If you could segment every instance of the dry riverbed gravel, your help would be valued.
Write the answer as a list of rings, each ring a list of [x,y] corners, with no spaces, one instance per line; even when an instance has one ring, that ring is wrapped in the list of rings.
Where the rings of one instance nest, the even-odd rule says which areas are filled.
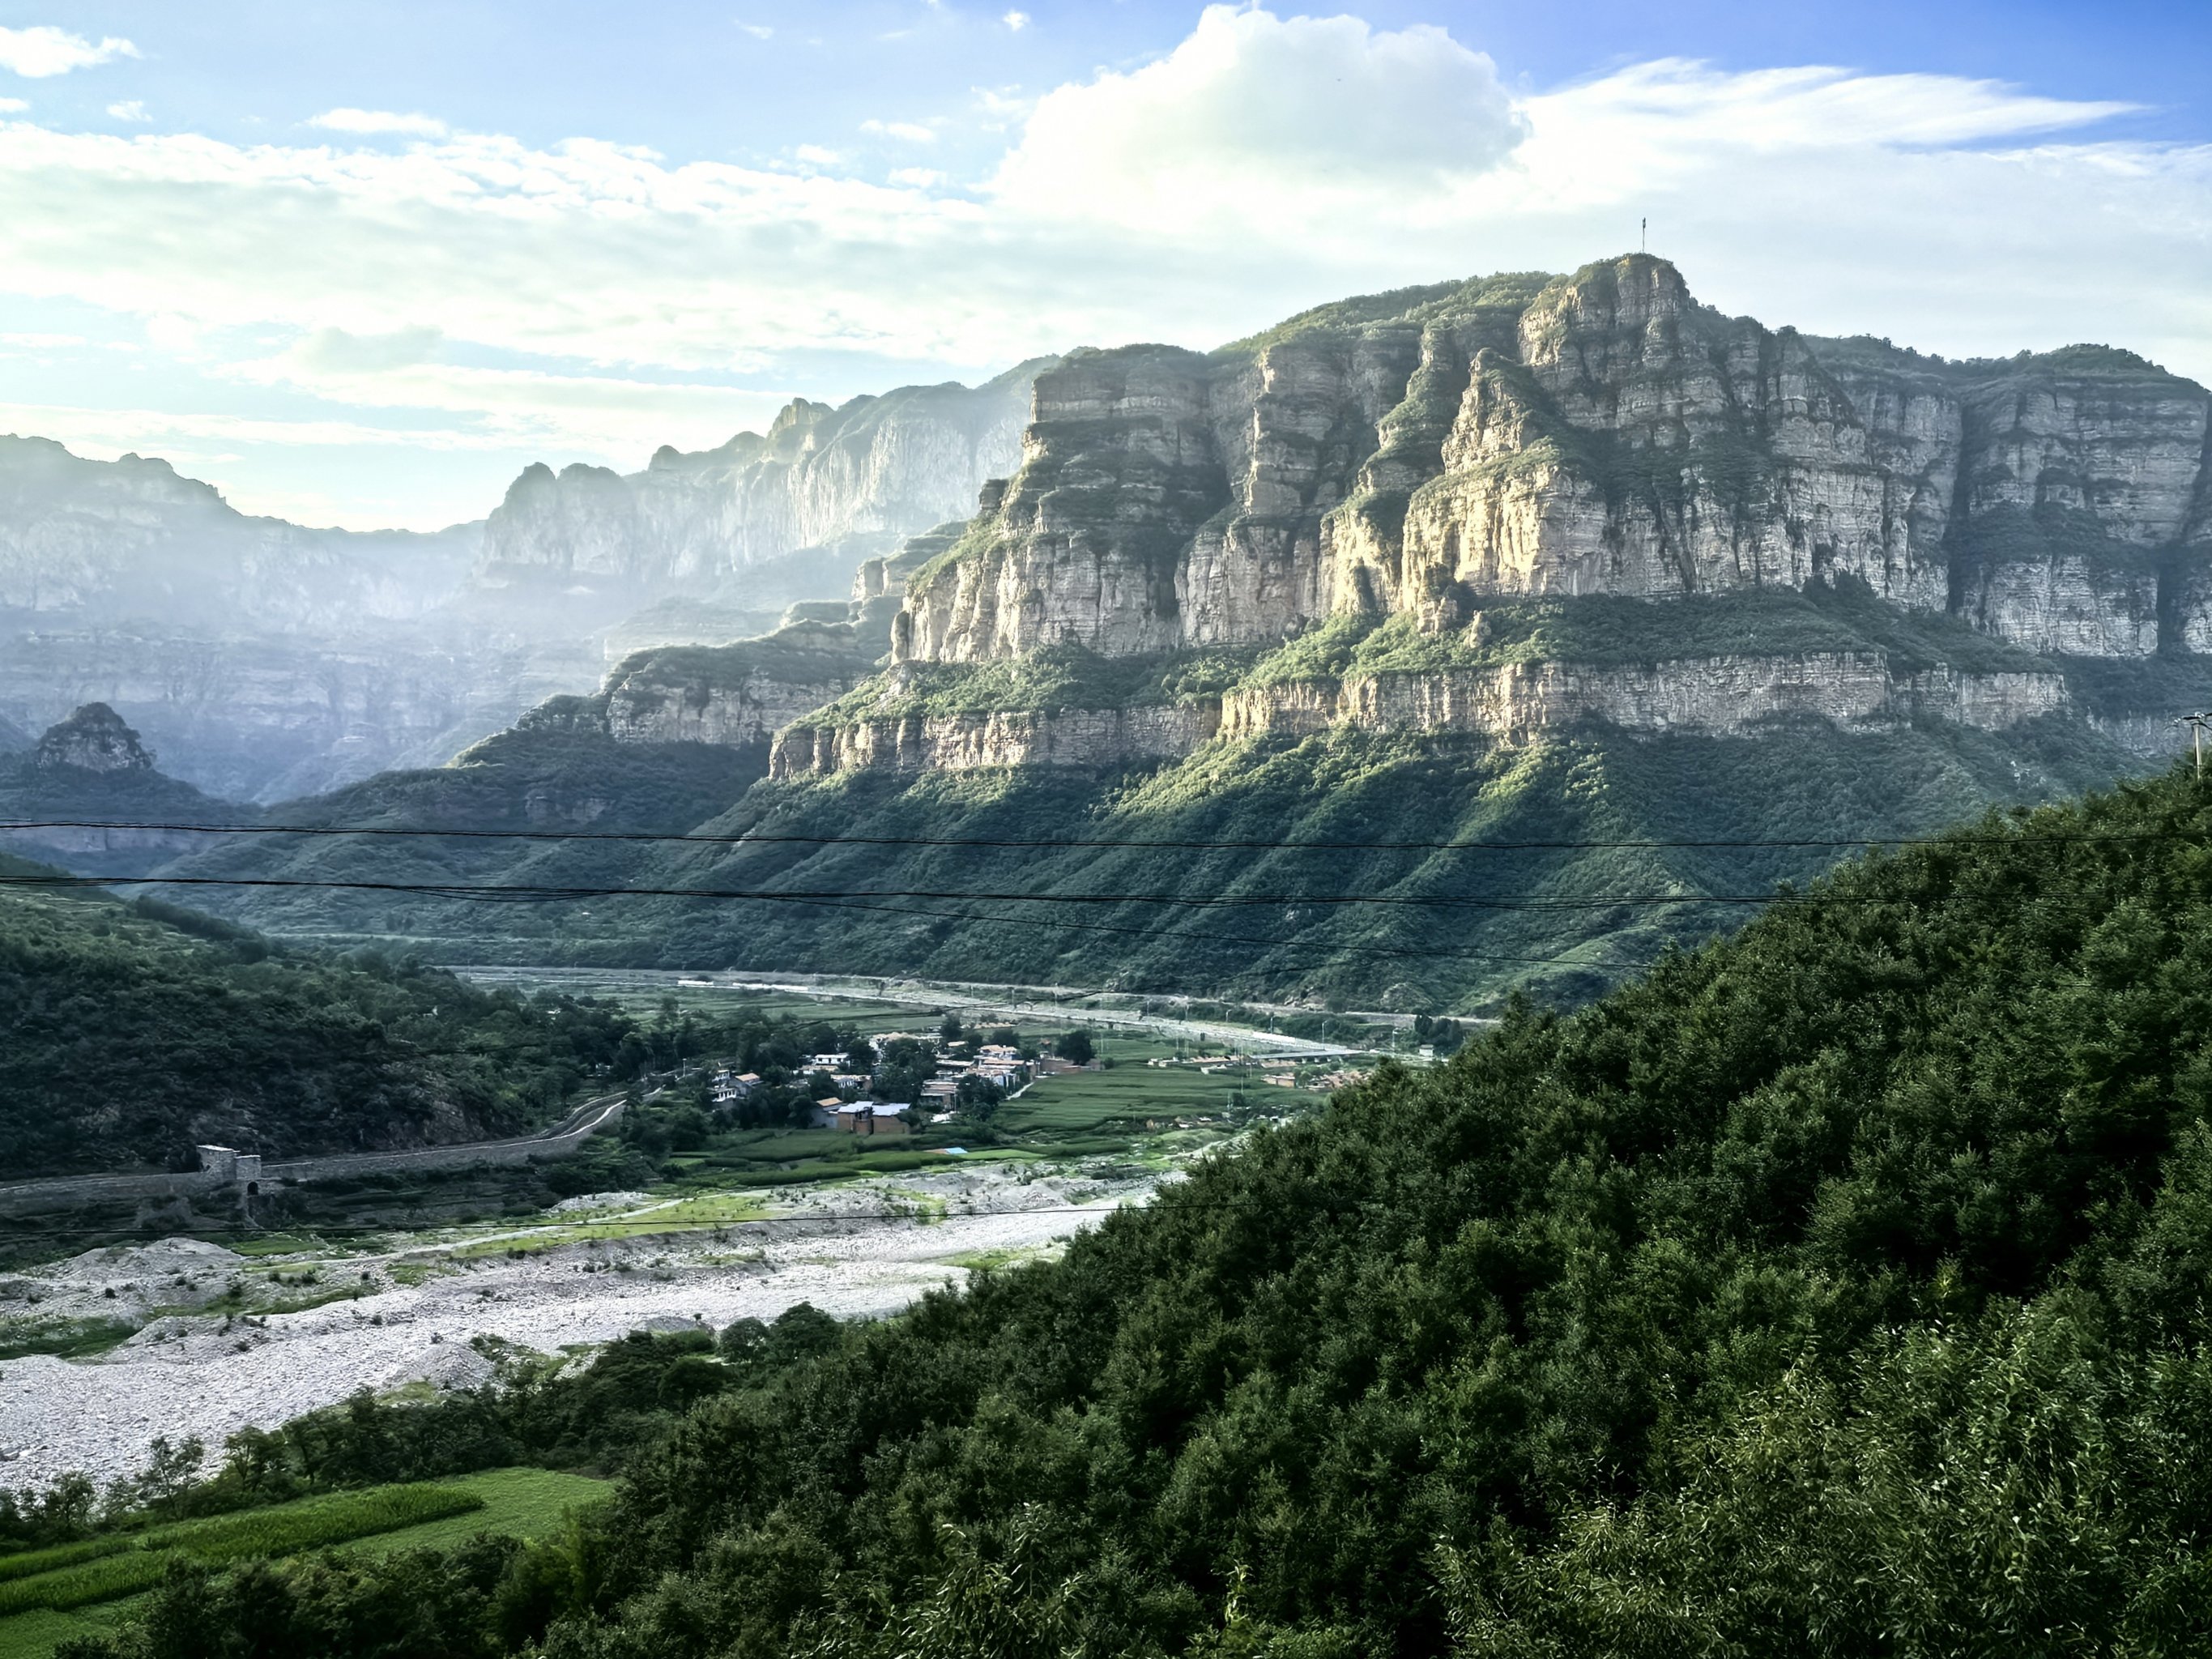
[[[410,1385],[471,1386],[491,1376],[501,1343],[554,1354],[611,1340],[631,1330],[719,1328],[743,1316],[769,1318],[803,1301],[845,1318],[894,1313],[931,1289],[963,1281],[975,1262],[1015,1259],[1048,1249],[1116,1206],[1145,1200],[1155,1182],[981,1164],[768,1200],[769,1221],[711,1231],[651,1232],[656,1203],[641,1194],[605,1194],[563,1205],[558,1220],[576,1224],[620,1218],[618,1235],[507,1255],[532,1235],[476,1234],[462,1247],[393,1237],[376,1249],[250,1259],[189,1237],[104,1249],[0,1279],[0,1329],[115,1320],[140,1328],[118,1348],[79,1360],[35,1354],[0,1362],[0,1486],[38,1488],[73,1470],[108,1481],[142,1469],[151,1438],[198,1437],[216,1459],[224,1437],[244,1426],[270,1427],[367,1388],[380,1393]]]

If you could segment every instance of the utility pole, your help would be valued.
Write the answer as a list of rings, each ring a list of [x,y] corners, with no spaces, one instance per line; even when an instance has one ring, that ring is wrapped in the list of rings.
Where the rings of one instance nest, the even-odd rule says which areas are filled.
[[[2201,780],[2203,775],[2203,745],[2205,731],[2208,721],[2212,721],[2212,713],[2199,711],[2179,717],[2173,723],[2188,725],[2191,729],[2196,775]]]

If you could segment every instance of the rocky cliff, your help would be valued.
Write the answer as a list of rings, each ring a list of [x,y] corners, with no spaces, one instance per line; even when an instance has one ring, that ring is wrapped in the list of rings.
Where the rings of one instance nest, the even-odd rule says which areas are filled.
[[[141,741],[139,735],[105,703],[85,704],[44,733],[33,750],[32,764],[42,770],[66,768],[97,774],[154,771],[156,759]]]
[[[1111,655],[1280,640],[1333,615],[1413,616],[1431,633],[1452,634],[1501,599],[1601,594],[1662,599],[1853,583],[1905,611],[1948,612],[2036,652],[2121,656],[2197,648],[2212,638],[2206,391],[2123,351],[2088,346],[2001,362],[1948,362],[1877,341],[1818,339],[1701,307],[1667,262],[1635,255],[1562,277],[1507,276],[1344,302],[1208,356],[1156,346],[1075,354],[1038,376],[1019,469],[990,487],[961,540],[914,575],[893,642],[900,660],[976,661],[1067,643]]]
[[[636,653],[617,665],[595,696],[555,697],[522,717],[516,729],[526,732],[588,732],[624,744],[705,744],[729,747],[765,746],[775,732],[810,712],[844,696],[872,668],[874,659],[849,623],[802,620],[758,639],[712,647],[664,647]]]
[[[37,828],[0,829],[0,846],[88,875],[136,875],[209,843],[211,837],[173,826],[249,823],[258,816],[252,806],[211,798],[188,784],[162,774],[138,732],[106,705],[94,702],[78,708],[47,729],[33,747],[0,759],[0,824],[33,824]]]
[[[740,574],[809,550],[823,550],[817,563],[842,557],[847,573],[857,559],[939,521],[967,514],[982,482],[1016,464],[1031,383],[1042,363],[1027,363],[981,386],[909,386],[878,397],[859,397],[837,408],[799,398],[782,410],[766,434],[742,433],[714,450],[688,453],[663,447],[643,471],[626,476],[579,464],[556,473],[541,463],[524,471],[488,522],[477,580],[485,585],[582,584],[629,594],[715,590]]]
[[[416,619],[452,599],[465,584],[477,556],[482,526],[465,525],[433,534],[321,530],[239,514],[211,485],[179,476],[167,461],[128,454],[112,464],[84,459],[50,440],[0,435],[0,617],[25,627],[52,617],[77,627],[159,621],[166,627],[204,626],[228,629],[354,633],[365,621]]]
[[[1216,694],[1107,706],[926,710],[902,695],[895,679],[778,733],[770,759],[770,776],[791,780],[863,769],[963,771],[989,767],[1054,766],[1113,770],[1184,759],[1208,743],[1351,732],[1472,738],[1510,744],[1596,727],[1633,735],[1782,736],[1789,721],[1817,720],[1846,732],[1881,733],[1935,720],[1984,732],[2001,732],[2069,710],[2069,687],[2055,667],[2031,665],[1965,672],[1949,665],[1901,665],[1872,649],[1691,657],[1644,663],[1595,664],[1540,659],[1422,671],[1355,671],[1336,677],[1276,678],[1262,672]]]

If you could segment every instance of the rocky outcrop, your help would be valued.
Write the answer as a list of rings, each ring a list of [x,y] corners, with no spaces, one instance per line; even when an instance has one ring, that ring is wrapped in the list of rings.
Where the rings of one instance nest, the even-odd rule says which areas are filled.
[[[82,706],[44,733],[33,751],[33,764],[41,769],[69,768],[91,773],[152,772],[155,766],[155,756],[144,748],[138,734],[105,703],[94,702]]]
[[[88,875],[139,875],[210,838],[177,826],[249,823],[258,815],[250,806],[210,798],[187,783],[163,775],[137,732],[109,707],[97,702],[81,707],[48,729],[33,748],[0,759],[0,825],[36,825],[0,829],[0,847]]]
[[[893,636],[893,658],[967,662],[1015,655],[1042,645],[1075,645],[1109,654],[1139,654],[1179,643],[1176,563],[1194,533],[1227,502],[1207,420],[1207,362],[1200,356],[1170,348],[1140,347],[1111,352],[1079,351],[1039,378],[1020,471],[1009,487],[985,489],[986,516],[951,553],[909,579],[908,602]]]
[[[1225,738],[1309,734],[1334,726],[1511,738],[1595,722],[1631,733],[1741,736],[1779,720],[1812,719],[1849,729],[1881,730],[1929,719],[1996,731],[2059,711],[2067,699],[2060,675],[2026,672],[1972,674],[1942,669],[1899,676],[1879,652],[1793,657],[1725,657],[1602,667],[1555,661],[1518,662],[1492,668],[1353,676],[1338,682],[1291,682],[1235,690],[1224,701],[1219,732]]]
[[[895,659],[973,663],[1068,642],[1113,655],[1277,641],[1332,614],[1410,615],[1438,632],[1462,626],[1486,604],[1534,596],[1607,594],[1657,599],[1851,582],[1905,611],[1949,612],[2035,651],[2119,656],[2199,648],[2212,639],[2212,482],[2206,479],[2207,392],[2127,353],[2087,347],[1996,362],[1948,362],[1869,339],[1816,339],[1701,307],[1667,262],[1634,255],[1562,277],[1511,276],[1346,302],[1206,358],[1156,346],[1076,354],[1039,375],[1019,471],[988,489],[961,541],[914,576],[892,641]]]
[[[2069,706],[2062,675],[2031,670],[1964,672],[1945,666],[1899,672],[1881,651],[1777,656],[1734,655],[1613,666],[1547,659],[1428,672],[1394,672],[1244,684],[1217,697],[1117,708],[976,710],[933,715],[898,709],[896,681],[886,684],[884,714],[839,710],[836,718],[805,720],[777,734],[770,757],[770,775],[787,779],[868,768],[907,771],[1034,766],[1109,769],[1177,760],[1212,739],[1300,738],[1337,730],[1447,735],[1506,741],[1592,725],[1632,735],[1752,736],[1784,720],[1814,720],[1852,731],[1885,731],[1929,720],[1996,732],[2057,713]]]
[[[770,776],[781,779],[868,769],[908,772],[1042,766],[1104,769],[1173,760],[1188,754],[1213,736],[1222,716],[1218,703],[1193,706],[1145,706],[1118,709],[989,712],[932,716],[913,714],[823,725],[802,723],[779,732],[770,753]]]
[[[777,731],[852,690],[872,665],[850,623],[795,623],[763,638],[716,647],[666,647],[635,653],[616,667],[596,696],[551,698],[516,722],[520,732],[585,732],[628,744],[699,743],[733,747],[766,744]]]
[[[525,469],[488,520],[477,580],[484,586],[580,584],[638,595],[677,590],[710,592],[740,573],[809,549],[870,550],[969,511],[981,483],[1015,465],[1037,363],[1025,364],[976,389],[947,384],[855,398],[839,407],[795,398],[763,434],[742,433],[714,450],[686,453],[664,446],[641,472],[628,475],[578,464],[556,473],[541,463]]]

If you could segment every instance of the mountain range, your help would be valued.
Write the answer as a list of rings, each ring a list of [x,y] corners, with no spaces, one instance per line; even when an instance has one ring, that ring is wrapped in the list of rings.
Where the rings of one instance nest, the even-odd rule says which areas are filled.
[[[641,643],[739,638],[772,627],[790,605],[837,597],[860,561],[966,507],[982,482],[1013,464],[1035,363],[981,387],[915,386],[830,406],[794,400],[763,435],[744,432],[715,451],[688,455],[664,447],[642,471],[625,477],[595,466],[527,467],[486,520],[428,534],[319,530],[237,513],[215,489],[147,457],[89,461],[44,438],[0,437],[0,719],[19,732],[40,730],[86,702],[107,703],[155,744],[177,775],[218,795],[262,802],[325,790],[395,766],[440,764],[554,693],[587,691],[613,659]]]
[[[1666,261],[1635,255],[1560,276],[1513,275],[1347,300],[1206,355],[1155,345],[1073,352],[1038,369],[1017,468],[981,486],[975,511],[861,564],[849,599],[755,642],[634,653],[593,698],[550,702],[493,744],[653,752],[681,768],[717,746],[746,757],[654,822],[714,843],[447,848],[440,862],[480,877],[660,890],[571,915],[508,919],[501,938],[444,901],[300,893],[238,902],[260,925],[301,930],[411,932],[456,950],[702,965],[812,967],[1449,1007],[1484,1007],[1514,988],[1579,998],[1648,961],[1668,940],[1728,927],[1853,842],[1920,834],[1993,805],[2048,798],[2146,769],[2175,748],[2175,719],[2212,693],[2212,490],[2206,391],[2114,347],[1952,362],[1871,338],[1820,339],[1704,307]],[[387,870],[389,843],[328,836],[210,848],[179,872]],[[467,757],[409,795],[409,822],[433,828],[477,763]],[[373,780],[324,826],[355,822],[394,786]],[[717,811],[674,821],[725,788]]]

